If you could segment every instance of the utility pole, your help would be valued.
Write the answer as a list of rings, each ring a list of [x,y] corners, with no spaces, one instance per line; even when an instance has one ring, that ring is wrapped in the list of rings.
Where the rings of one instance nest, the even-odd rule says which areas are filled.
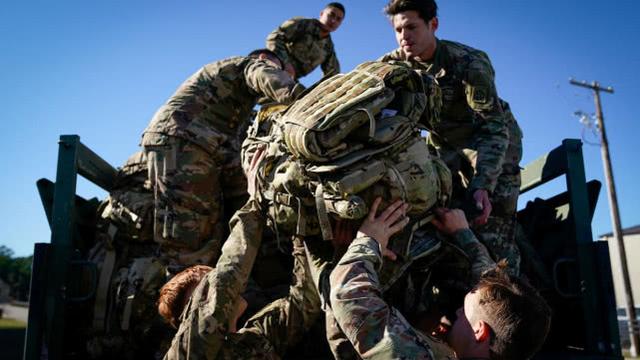
[[[630,353],[631,357],[637,357],[640,346],[640,337],[638,333],[638,329],[636,313],[628,267],[625,246],[623,241],[616,190],[614,182],[607,137],[605,128],[600,96],[601,91],[613,94],[614,92],[612,87],[603,87],[597,82],[588,83],[585,81],[578,81],[570,79],[570,84],[592,90],[594,94],[597,124],[600,131],[601,151],[604,165],[605,175],[613,227],[613,234],[617,244],[623,278],[623,284],[626,303],[626,311],[628,318],[628,328],[631,342]]]

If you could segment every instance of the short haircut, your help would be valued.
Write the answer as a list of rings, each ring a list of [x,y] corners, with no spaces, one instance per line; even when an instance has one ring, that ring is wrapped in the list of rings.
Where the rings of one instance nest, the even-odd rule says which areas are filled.
[[[262,49],[258,49],[251,51],[248,55],[248,57],[256,57],[256,58],[261,54],[265,54],[276,59],[280,61],[281,67],[283,70],[285,65],[282,59],[274,52],[270,50],[265,48],[260,48]]]
[[[168,323],[177,328],[180,323],[180,317],[188,300],[187,296],[198,284],[203,277],[208,273],[213,270],[211,267],[203,265],[195,265],[184,270],[176,275],[161,288],[159,298],[157,304],[158,312]]]
[[[479,301],[485,321],[491,327],[490,354],[490,359],[529,359],[540,349],[549,331],[551,319],[551,310],[540,294],[531,286],[520,278],[508,274],[506,267],[506,262],[502,262],[496,268],[483,274],[475,289],[480,292]]]
[[[345,7],[341,3],[337,2],[331,2],[325,6],[325,8],[332,7],[338,9],[342,11],[343,15],[346,15]]]
[[[385,8],[385,11],[388,16],[392,17],[397,14],[408,11],[414,11],[418,12],[419,16],[426,22],[430,21],[432,18],[437,17],[437,5],[435,0],[391,0]]]

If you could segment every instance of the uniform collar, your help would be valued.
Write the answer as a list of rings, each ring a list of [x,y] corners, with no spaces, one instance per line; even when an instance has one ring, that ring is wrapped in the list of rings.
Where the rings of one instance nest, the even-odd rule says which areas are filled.
[[[436,37],[436,48],[433,55],[431,59],[424,61],[417,58],[409,59],[407,60],[414,64],[415,64],[417,68],[424,70],[429,74],[435,76],[436,78],[440,77],[444,75],[444,62],[446,51],[446,49],[440,40]]]
[[[412,60],[419,64],[421,68],[427,71],[431,75],[438,77],[444,75],[444,67],[445,69],[444,61],[446,58],[446,54],[447,50],[440,39],[436,38],[436,48],[431,59],[424,61],[416,59]]]

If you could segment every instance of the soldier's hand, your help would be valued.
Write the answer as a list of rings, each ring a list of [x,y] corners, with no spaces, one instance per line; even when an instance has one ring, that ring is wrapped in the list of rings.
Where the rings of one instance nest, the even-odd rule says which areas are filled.
[[[247,191],[249,194],[250,198],[255,198],[257,190],[257,176],[259,165],[262,160],[266,155],[265,147],[259,147],[254,154],[251,160],[251,163],[249,167],[248,171],[246,175],[248,184],[247,185]]]
[[[436,208],[434,211],[436,216],[431,222],[438,230],[447,235],[452,235],[461,230],[470,228],[464,213],[462,210],[458,209]]]
[[[473,197],[474,202],[475,200],[475,205],[477,209],[481,211],[480,215],[477,216],[474,220],[474,225],[483,225],[487,223],[489,215],[491,214],[492,208],[491,201],[490,203],[488,192],[486,189],[479,189],[474,192]]]
[[[368,236],[372,238],[378,242],[383,253],[383,256],[395,259],[395,254],[389,254],[390,251],[386,249],[390,237],[404,228],[408,224],[409,220],[405,215],[409,205],[399,200],[398,200],[385,209],[379,216],[376,216],[378,208],[381,202],[381,198],[377,198],[374,202],[367,217],[366,217],[358,231],[357,237]]]

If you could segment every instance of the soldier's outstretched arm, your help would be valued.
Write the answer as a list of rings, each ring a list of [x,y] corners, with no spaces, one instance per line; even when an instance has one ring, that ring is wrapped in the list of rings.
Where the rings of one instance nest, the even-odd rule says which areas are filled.
[[[234,315],[240,295],[244,289],[247,281],[261,242],[263,225],[265,220],[256,200],[252,198],[239,210],[235,213],[230,223],[231,232],[222,249],[222,253],[215,270],[209,273],[194,292],[191,298],[179,329],[174,338],[171,347],[165,356],[166,360],[199,358],[214,359],[225,343],[225,336],[229,331],[228,327],[229,321]]]
[[[255,59],[247,65],[244,71],[246,81],[248,86],[261,96],[265,96],[277,103],[284,104],[288,104],[294,101],[305,89],[303,85],[297,82],[285,71],[277,68],[270,63],[264,60]]]
[[[379,281],[376,269],[380,267],[382,262],[382,255],[377,242],[368,236],[355,239],[331,275],[331,304],[334,316],[338,324],[361,357],[367,359],[411,358],[418,359],[434,359],[430,347],[400,313],[396,309],[389,306],[382,297]]]
[[[472,282],[475,283],[485,271],[495,268],[496,264],[491,257],[485,245],[480,242],[470,228],[463,211],[459,209],[436,208],[434,212],[436,216],[431,222],[438,230],[447,235],[453,243],[462,249],[471,261],[471,272]]]
[[[396,309],[389,306],[383,299],[377,272],[382,263],[382,249],[386,248],[386,240],[390,235],[384,231],[396,225],[399,217],[395,210],[390,213],[384,212],[376,219],[375,214],[377,206],[375,202],[370,214],[363,224],[358,236],[352,243],[330,276],[331,288],[331,305],[335,319],[361,357],[367,359],[409,358],[418,359],[434,359],[433,353],[429,345]],[[381,237],[381,242],[368,235],[374,235]],[[386,224],[381,218],[387,218],[391,222]],[[374,224],[366,224],[373,217]],[[402,228],[407,222],[402,219]],[[407,208],[396,208],[401,212]],[[366,225],[370,225],[368,229],[362,229]]]

